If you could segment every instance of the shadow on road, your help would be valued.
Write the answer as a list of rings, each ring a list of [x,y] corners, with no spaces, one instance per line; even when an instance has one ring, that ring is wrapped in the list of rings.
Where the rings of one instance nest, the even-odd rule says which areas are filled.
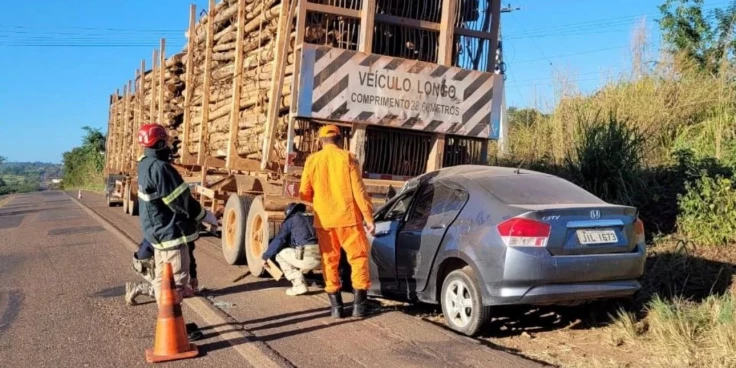
[[[280,287],[283,285],[275,281],[271,280],[265,280],[256,282],[242,283],[218,289],[208,289],[202,292],[203,296],[209,296],[216,297],[245,292],[249,292]]]
[[[329,308],[319,308],[301,312],[285,314],[246,322],[248,323],[230,323],[200,327],[199,330],[204,332],[202,339],[204,340],[214,338],[232,332],[251,334],[251,331],[260,331],[295,325],[301,322],[317,319],[329,318]],[[336,320],[330,319],[331,323],[324,323],[314,326],[302,328],[295,327],[294,329],[287,331],[282,331],[270,334],[259,335],[251,337],[242,337],[234,339],[218,341],[201,345],[198,347],[203,351],[214,351],[256,341],[266,343],[292,336],[309,333],[316,331],[359,321],[360,320],[347,317],[341,320]],[[269,321],[277,321],[272,323],[255,327],[245,327],[245,326]],[[220,327],[230,327],[224,331],[210,331]],[[362,320],[369,319],[375,315],[370,315],[363,318]],[[349,316],[349,308],[344,312]]]

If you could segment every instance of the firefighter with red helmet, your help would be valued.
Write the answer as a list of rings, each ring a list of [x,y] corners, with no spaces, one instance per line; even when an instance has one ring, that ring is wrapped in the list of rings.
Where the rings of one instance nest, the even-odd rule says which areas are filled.
[[[141,225],[144,237],[154,248],[155,276],[153,283],[154,292],[158,302],[162,280],[163,264],[168,263],[172,265],[175,284],[180,296],[184,295],[189,279],[190,257],[189,248],[199,236],[199,225],[203,222],[218,224],[212,213],[204,209],[192,196],[188,185],[169,162],[172,152],[168,142],[169,137],[165,128],[157,124],[143,124],[138,133],[138,141],[144,148],[144,154],[138,161],[138,195]]]

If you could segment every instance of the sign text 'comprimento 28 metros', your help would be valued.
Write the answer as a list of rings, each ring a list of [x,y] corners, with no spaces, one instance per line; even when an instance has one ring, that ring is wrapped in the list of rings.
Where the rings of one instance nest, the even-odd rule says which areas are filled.
[[[299,81],[299,98],[297,106],[297,117],[347,122],[357,122],[433,132],[483,138],[498,139],[503,80],[501,75],[399,58],[363,53],[323,46],[304,44]]]

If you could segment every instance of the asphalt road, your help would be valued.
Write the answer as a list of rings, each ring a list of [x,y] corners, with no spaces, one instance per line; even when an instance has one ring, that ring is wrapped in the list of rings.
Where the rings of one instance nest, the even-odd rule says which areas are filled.
[[[130,261],[130,253],[62,191],[27,195],[16,195],[0,209],[0,366],[9,367],[143,367],[148,365],[145,361],[145,349],[152,347],[157,313],[154,302],[129,308],[123,301],[124,282],[136,280]],[[204,357],[168,364],[177,367],[249,367],[243,358],[216,335],[205,329],[207,339],[197,342]],[[185,306],[183,312],[188,322],[194,322],[204,327],[206,323]]]
[[[0,354],[15,366],[39,366],[56,362],[61,366],[132,366],[144,364],[143,351],[152,344],[156,312],[154,304],[126,307],[122,297],[123,282],[137,280],[130,266],[130,248],[141,238],[138,218],[125,215],[120,207],[107,208],[103,195],[84,193],[81,201],[88,209],[81,208],[64,193],[51,192],[16,197],[0,211]],[[203,296],[185,300],[184,311],[187,322],[195,322],[206,329],[209,340],[197,342],[207,356],[190,361],[200,365],[264,366],[257,359],[274,359],[276,366],[318,367],[488,367],[535,367],[541,364],[499,349],[488,343],[458,335],[442,327],[390,308],[378,308],[376,314],[363,320],[346,319],[337,321],[329,317],[328,301],[321,289],[313,286],[311,295],[292,298],[283,293],[289,282],[254,277],[247,272],[247,266],[229,266],[222,259],[219,238],[203,237],[198,241],[195,254],[201,286],[206,288]],[[230,322],[220,323],[215,313]],[[349,294],[343,294],[347,303],[351,300]]]

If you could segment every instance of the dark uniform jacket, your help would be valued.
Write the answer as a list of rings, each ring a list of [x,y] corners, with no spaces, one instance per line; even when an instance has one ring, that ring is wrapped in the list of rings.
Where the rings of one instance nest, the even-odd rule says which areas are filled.
[[[175,249],[198,238],[199,224],[206,214],[205,210],[191,195],[188,185],[168,161],[170,152],[166,150],[157,151],[147,148],[139,161],[138,168],[138,194],[141,225],[145,239],[156,249]]]
[[[266,251],[261,258],[267,260],[273,257],[282,249],[287,246],[295,248],[312,244],[317,244],[317,240],[311,216],[307,216],[301,213],[297,213],[290,216],[283,222],[277,235],[270,243]]]

